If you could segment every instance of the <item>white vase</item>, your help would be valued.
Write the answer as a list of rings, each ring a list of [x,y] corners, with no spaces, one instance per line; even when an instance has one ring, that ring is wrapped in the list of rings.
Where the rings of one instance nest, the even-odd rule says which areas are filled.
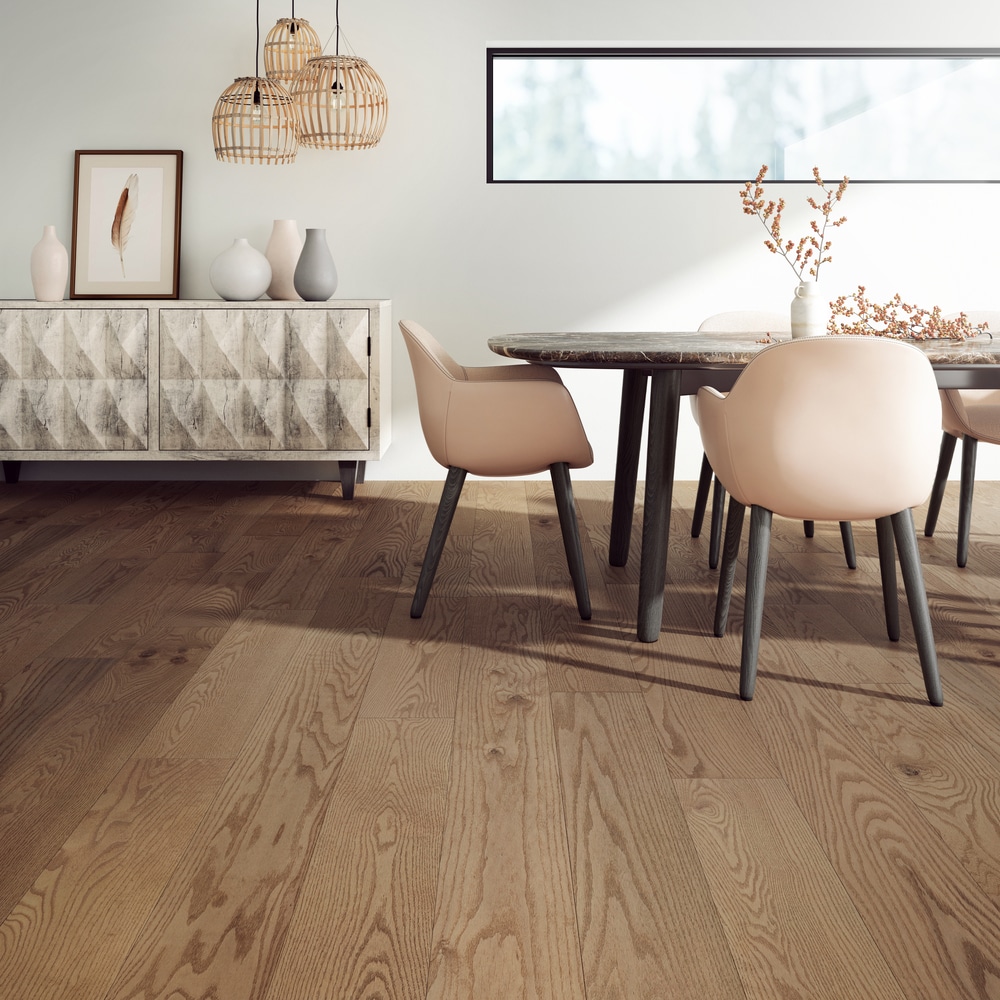
[[[335,263],[326,241],[325,229],[307,229],[305,242],[294,275],[295,289],[305,301],[326,301],[334,294],[338,283],[338,276]]]
[[[265,250],[265,255],[271,267],[272,275],[271,282],[266,291],[271,300],[297,300],[301,298],[294,287],[294,274],[302,248],[302,242],[296,221],[280,219],[274,221],[272,231]]]
[[[820,336],[826,333],[830,313],[828,304],[824,299],[815,281],[801,281],[795,290],[795,294],[790,306],[791,334],[793,338]]]
[[[45,225],[41,239],[32,249],[30,257],[30,270],[35,299],[39,301],[60,301],[64,299],[69,269],[68,253],[65,247],[59,240],[54,225]]]
[[[237,238],[230,247],[215,258],[210,267],[209,278],[214,289],[222,299],[233,301],[252,301],[262,297],[271,282],[271,267],[265,255],[251,246],[246,238]]]

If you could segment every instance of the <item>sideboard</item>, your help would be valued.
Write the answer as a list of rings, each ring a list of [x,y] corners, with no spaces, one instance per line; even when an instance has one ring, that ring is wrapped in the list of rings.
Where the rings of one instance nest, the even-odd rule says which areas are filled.
[[[365,461],[380,458],[390,442],[390,300],[334,300],[323,302],[116,299],[51,302],[0,301],[0,457],[7,482],[17,481],[22,461],[104,460],[137,461],[313,460],[337,462],[343,497],[352,498],[355,484],[363,480]]]

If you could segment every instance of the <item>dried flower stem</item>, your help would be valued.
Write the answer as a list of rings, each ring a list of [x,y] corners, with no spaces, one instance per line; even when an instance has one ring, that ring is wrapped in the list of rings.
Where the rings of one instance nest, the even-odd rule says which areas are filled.
[[[810,233],[796,241],[783,239],[781,231],[782,213],[786,206],[785,199],[765,200],[763,182],[768,168],[763,164],[755,179],[744,184],[741,192],[744,214],[756,216],[769,235],[764,244],[771,252],[783,256],[799,280],[805,280],[806,273],[818,280],[821,265],[832,259],[829,253],[831,242],[827,237],[828,226],[839,227],[846,221],[846,216],[832,218],[834,206],[841,201],[850,180],[845,176],[836,189],[826,187],[817,167],[813,167],[813,178],[826,196],[821,204],[813,196],[807,199],[809,205],[821,214],[821,221],[810,220]]]
[[[938,306],[929,310],[905,303],[897,292],[888,303],[880,304],[869,301],[865,295],[865,286],[858,286],[857,291],[850,296],[842,295],[830,303],[831,315],[828,325],[828,333],[836,334],[881,336],[896,339],[943,339],[962,340],[977,336],[986,330],[986,325],[974,328],[965,314],[961,312],[956,318],[946,319]]]

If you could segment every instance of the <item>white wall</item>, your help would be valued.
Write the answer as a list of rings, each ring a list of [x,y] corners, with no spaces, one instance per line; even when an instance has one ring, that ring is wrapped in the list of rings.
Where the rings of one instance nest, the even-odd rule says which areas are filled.
[[[484,341],[492,334],[523,329],[691,329],[706,313],[743,306],[784,309],[795,281],[786,266],[763,248],[758,227],[741,212],[738,189],[715,185],[486,185],[485,180],[485,51],[487,44],[569,42],[969,45],[1000,46],[1000,8],[973,0],[952,0],[944,14],[938,0],[847,0],[833,8],[774,0],[763,13],[741,0],[666,3],[662,0],[506,0],[501,4],[460,0],[343,0],[340,23],[355,52],[367,58],[385,80],[391,103],[388,130],[375,150],[334,152],[303,149],[291,167],[221,164],[214,159],[209,121],[216,98],[235,77],[254,73],[254,5],[247,0],[176,0],[158,4],[119,0],[35,0],[6,10],[0,34],[0,73],[7,106],[0,195],[0,298],[31,298],[28,256],[45,223],[53,223],[69,246],[74,149],[183,149],[184,155],[181,297],[214,297],[207,275],[212,258],[241,235],[263,250],[274,217],[326,228],[340,274],[339,298],[391,297],[395,318],[418,318],[466,363],[493,363]],[[1000,307],[1000,246],[993,236],[1000,210],[1000,185],[856,185],[845,196],[848,223],[834,235],[834,258],[823,278],[832,296],[864,282],[874,298],[893,295],[946,310]],[[405,352],[396,332],[393,384],[393,442],[383,461],[368,466],[369,479],[440,478],[421,438]],[[619,376],[571,371],[566,373],[599,457],[587,477],[612,478]],[[326,39],[334,25],[334,0],[301,0],[295,7]],[[696,430],[686,421],[679,446],[678,477],[696,478],[700,452]],[[785,230],[796,231],[806,216],[804,188],[791,187]],[[82,475],[73,465],[29,465],[23,478]],[[1000,479],[1000,449],[983,448],[980,477]],[[262,35],[291,5],[262,0]],[[273,462],[271,475],[308,475],[308,470]],[[226,467],[200,465],[191,474],[232,474]],[[105,464],[100,474],[122,474]]]

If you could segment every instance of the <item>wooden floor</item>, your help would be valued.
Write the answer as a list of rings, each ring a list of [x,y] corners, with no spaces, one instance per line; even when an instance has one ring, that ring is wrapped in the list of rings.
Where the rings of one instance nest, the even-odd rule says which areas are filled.
[[[736,698],[742,587],[738,586],[727,638],[710,636],[715,576],[706,566],[707,538],[689,538],[692,484],[677,484],[663,633],[655,645],[634,641],[638,537],[627,569],[607,566],[611,484],[576,482],[594,605],[592,622],[577,619],[548,482],[469,482],[424,619],[409,619],[409,600],[440,488],[438,483],[368,483],[347,503],[330,484],[22,484],[0,488],[0,997],[16,1000],[445,1000],[640,1000],[1000,998],[1000,483],[978,484],[969,568],[954,567],[955,484],[951,484],[935,539],[920,538],[945,691],[944,708],[927,705],[907,616],[898,645],[885,640],[873,526],[855,525],[860,568],[845,568],[837,526],[820,525],[810,541],[798,523],[776,519],[756,699]]]

